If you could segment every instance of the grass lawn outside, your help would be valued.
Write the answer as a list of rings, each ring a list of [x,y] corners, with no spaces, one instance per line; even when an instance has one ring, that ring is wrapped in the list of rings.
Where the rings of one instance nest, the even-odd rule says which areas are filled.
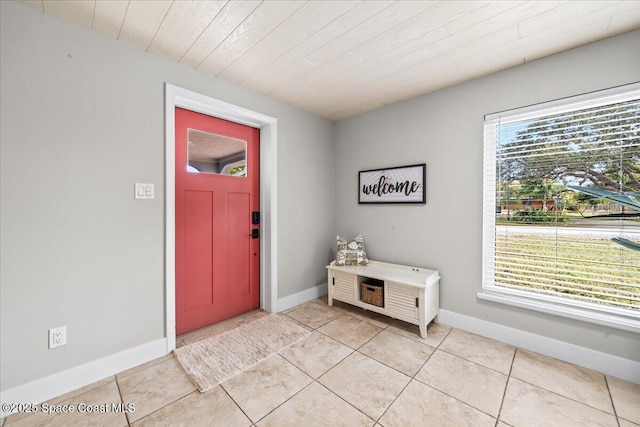
[[[629,249],[615,243],[609,238],[599,238],[591,236],[536,234],[496,232],[495,270],[495,284],[499,286],[536,291],[546,294],[569,296],[579,300],[592,302],[640,311],[640,299],[638,295],[640,288],[640,252]]]

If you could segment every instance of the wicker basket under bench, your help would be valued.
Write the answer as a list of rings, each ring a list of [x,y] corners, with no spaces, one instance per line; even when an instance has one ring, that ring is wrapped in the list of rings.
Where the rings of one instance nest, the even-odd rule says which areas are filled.
[[[428,324],[437,316],[439,308],[439,284],[440,276],[439,271],[374,261],[370,261],[368,266],[337,266],[333,261],[328,267],[328,304],[332,305],[334,299],[341,301],[404,321],[418,325],[421,337],[426,338]]]

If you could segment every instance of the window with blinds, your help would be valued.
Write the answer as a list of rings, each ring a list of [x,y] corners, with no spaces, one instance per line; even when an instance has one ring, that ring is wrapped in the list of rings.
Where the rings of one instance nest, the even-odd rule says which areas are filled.
[[[554,305],[552,311],[582,311],[578,318],[590,317],[589,313],[606,313],[608,321],[615,315],[615,323],[631,329],[639,328],[640,312],[640,83],[486,116],[484,131],[485,154],[484,175],[484,228],[483,293],[528,299],[524,306],[536,305],[535,301]]]

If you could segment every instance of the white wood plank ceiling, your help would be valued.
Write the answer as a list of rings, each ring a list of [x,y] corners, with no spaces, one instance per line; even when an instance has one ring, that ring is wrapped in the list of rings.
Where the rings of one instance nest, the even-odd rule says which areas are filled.
[[[338,120],[608,37],[640,28],[640,1],[405,1],[377,0],[299,1],[109,0],[22,0],[22,4],[217,77],[284,101],[332,120]]]

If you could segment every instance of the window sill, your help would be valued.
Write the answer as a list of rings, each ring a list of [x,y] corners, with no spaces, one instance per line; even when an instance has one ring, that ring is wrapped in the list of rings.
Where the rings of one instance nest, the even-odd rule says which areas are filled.
[[[640,333],[640,317],[633,317],[615,314],[604,311],[586,308],[565,303],[525,296],[512,294],[501,290],[488,290],[486,289],[476,294],[479,299],[500,303],[554,315],[628,331],[636,333]]]

